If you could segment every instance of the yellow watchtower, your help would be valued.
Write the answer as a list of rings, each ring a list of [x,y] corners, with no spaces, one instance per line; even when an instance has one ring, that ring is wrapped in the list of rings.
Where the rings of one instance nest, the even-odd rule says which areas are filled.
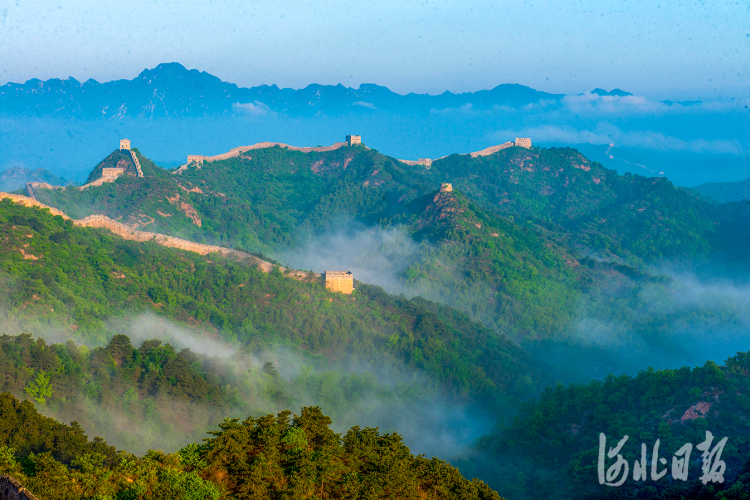
[[[350,294],[354,291],[353,282],[353,274],[348,271],[325,271],[325,288],[334,292],[340,292],[346,294]]]

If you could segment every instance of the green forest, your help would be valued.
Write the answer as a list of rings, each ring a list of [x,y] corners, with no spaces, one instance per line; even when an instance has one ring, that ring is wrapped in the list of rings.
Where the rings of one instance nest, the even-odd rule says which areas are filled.
[[[0,396],[0,472],[10,475],[38,497],[60,500],[97,499],[156,499],[217,500],[221,498],[253,499],[308,498],[392,498],[419,499],[428,495],[435,499],[499,500],[500,496],[481,481],[468,481],[453,467],[443,461],[413,455],[397,433],[381,434],[377,428],[351,428],[343,436],[330,430],[331,420],[317,407],[303,407],[298,416],[290,411],[243,419],[227,418],[200,443],[192,443],[172,453],[151,450],[141,457],[114,448],[99,438],[89,440],[77,421],[67,425],[39,414],[30,402],[18,400],[4,391]]]
[[[7,443],[5,468],[36,486],[36,459],[48,454],[38,469],[85,484],[84,476],[95,469],[109,478],[85,498],[139,498],[145,495],[200,498],[493,498],[498,495],[472,477],[478,477],[507,498],[745,498],[750,477],[746,437],[747,353],[740,352],[750,314],[746,293],[750,215],[748,203],[719,203],[663,179],[618,174],[568,148],[509,148],[488,156],[450,155],[425,166],[405,164],[360,144],[331,151],[304,153],[276,147],[249,151],[234,158],[189,166],[177,173],[159,167],[135,149],[146,177],[124,176],[96,187],[40,190],[39,200],[76,218],[99,213],[137,228],[263,255],[286,267],[285,257],[348,226],[375,231],[397,230],[411,246],[407,260],[381,285],[356,281],[354,295],[329,293],[313,274],[298,280],[276,268],[267,274],[246,261],[126,241],[104,230],[81,227],[45,211],[0,200],[0,296],[2,389],[15,407],[32,404],[44,414],[71,424],[80,450],[75,457],[51,443]],[[693,451],[689,482],[630,480],[617,489],[597,483],[597,456],[601,432],[612,442],[630,436],[623,455],[632,467],[644,442],[651,449],[657,439],[668,459],[686,442],[700,443],[708,432],[727,438],[725,484],[701,484],[699,452]],[[484,436],[464,437],[446,462],[413,455],[405,444],[463,426],[482,428]],[[425,415],[460,411],[463,416],[436,429]],[[89,180],[102,168],[130,160],[117,150],[96,167]],[[116,452],[99,437],[87,444],[83,429],[133,453]],[[361,249],[360,261],[376,260],[378,247]],[[443,181],[453,183],[453,192],[437,191]],[[193,349],[184,346],[185,337],[199,339]],[[138,432],[117,433],[117,426],[138,428]],[[161,452],[143,448],[156,441]]]
[[[151,230],[192,240],[276,256],[288,250],[302,248],[310,237],[356,221],[370,227],[402,227],[422,248],[400,274],[398,290],[456,307],[489,327],[519,341],[560,336],[574,321],[574,313],[582,299],[580,293],[609,283],[612,277],[660,279],[655,269],[666,267],[707,275],[722,269],[746,276],[748,235],[743,229],[750,220],[750,206],[743,203],[718,204],[698,194],[672,185],[667,179],[618,174],[568,148],[536,149],[510,148],[488,156],[451,155],[434,162],[430,168],[410,166],[363,146],[345,147],[333,151],[304,153],[276,147],[249,151],[235,158],[191,166],[175,176],[138,153],[146,178],[126,176],[114,182],[87,189],[43,190],[39,199],[77,219],[95,212]],[[454,192],[434,196],[441,182],[453,182]],[[102,163],[115,162],[118,150]]]

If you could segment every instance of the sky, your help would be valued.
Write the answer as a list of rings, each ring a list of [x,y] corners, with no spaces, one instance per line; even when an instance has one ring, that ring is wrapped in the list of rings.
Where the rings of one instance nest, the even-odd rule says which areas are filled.
[[[714,99],[747,96],[750,79],[750,5],[749,1],[581,0],[548,1],[364,0],[357,2],[301,0],[292,2],[253,0],[0,0],[0,84],[71,76],[83,82],[91,77],[101,82],[134,77],[144,69],[169,61],[207,72],[244,87],[271,84],[298,89],[312,83],[357,86],[361,83],[378,83],[400,93],[465,92],[491,88],[502,83],[518,83],[549,92],[576,94],[597,88],[621,88],[639,95],[675,99]]]

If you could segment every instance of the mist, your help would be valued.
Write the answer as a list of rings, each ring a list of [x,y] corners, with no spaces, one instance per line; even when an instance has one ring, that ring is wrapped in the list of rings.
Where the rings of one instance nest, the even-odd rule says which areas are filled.
[[[560,338],[525,345],[535,356],[550,367],[563,382],[583,382],[613,374],[635,375],[648,367],[659,369],[702,366],[707,360],[721,364],[738,352],[750,350],[750,286],[737,284],[728,279],[718,276],[698,278],[695,274],[663,268],[660,272],[670,278],[669,283],[640,285],[634,298],[623,290],[604,284],[583,297],[574,322]]]
[[[222,406],[193,403],[164,396],[139,398],[131,389],[116,396],[116,402],[98,402],[82,393],[75,400],[53,405],[54,394],[47,405],[35,404],[41,413],[67,423],[77,419],[90,437],[100,436],[111,445],[141,455],[152,449],[173,452],[191,442],[199,442],[225,418],[243,418],[288,410],[298,413],[301,406],[319,406],[333,421],[332,428],[337,432],[346,432],[352,425],[378,427],[381,432],[398,432],[413,452],[448,459],[465,455],[475,440],[488,432],[494,423],[494,417],[486,409],[442,395],[437,384],[422,373],[407,367],[393,358],[375,365],[351,355],[335,361],[287,346],[274,345],[257,352],[251,352],[200,331],[182,326],[149,313],[132,318],[118,318],[107,322],[108,337],[119,333],[127,335],[136,349],[143,341],[157,339],[176,348],[207,356],[204,366],[219,377],[225,393],[230,396],[230,404]],[[55,332],[50,336],[43,335],[49,343],[76,337]],[[270,374],[263,368],[272,363],[276,374]]]
[[[362,103],[351,111],[331,113],[325,110],[313,116],[294,116],[271,111],[262,103],[237,103],[233,114],[217,117],[169,119],[86,120],[0,116],[0,133],[6,138],[0,145],[0,170],[20,165],[32,169],[41,167],[79,182],[127,136],[144,155],[166,168],[183,164],[188,154],[221,154],[237,146],[272,141],[301,146],[328,145],[343,140],[345,134],[361,134],[366,145],[389,155],[402,159],[436,158],[451,154],[472,152],[519,137],[531,137],[534,145],[579,147],[593,154],[592,146],[614,144],[614,153],[591,157],[622,173],[627,171],[647,175],[665,175],[678,185],[693,186],[707,182],[740,180],[746,178],[750,159],[750,136],[746,125],[749,115],[747,98],[728,99],[711,102],[661,102],[640,96],[604,96],[589,93],[554,101],[542,101],[519,107],[495,106],[488,109],[470,104],[458,108],[407,110],[399,113],[375,109]],[[617,160],[632,154],[640,156],[646,169]]]
[[[310,236],[300,247],[282,250],[275,255],[276,259],[296,269],[311,270],[321,273],[327,270],[343,270],[352,272],[356,280],[366,283],[377,285],[394,294],[403,293],[408,296],[413,296],[416,292],[405,288],[401,276],[405,269],[420,258],[423,244],[414,241],[405,228],[400,226],[383,229],[379,226],[368,227],[361,223],[351,220],[342,223],[334,228],[323,233]]]

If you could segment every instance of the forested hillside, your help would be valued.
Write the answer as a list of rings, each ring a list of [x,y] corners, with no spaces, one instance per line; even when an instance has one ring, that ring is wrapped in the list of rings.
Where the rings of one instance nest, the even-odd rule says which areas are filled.
[[[89,343],[104,344],[119,318],[149,312],[193,326],[230,344],[236,344],[254,352],[279,343],[339,360],[346,353],[373,363],[398,364],[428,373],[449,394],[456,397],[502,398],[508,395],[524,397],[528,387],[520,379],[540,382],[540,375],[532,368],[527,355],[513,343],[453,309],[417,298],[411,300],[387,294],[377,287],[358,283],[354,297],[327,292],[320,281],[301,281],[286,277],[278,269],[267,274],[249,265],[215,256],[204,257],[193,253],[162,248],[155,244],[125,241],[104,230],[78,227],[44,210],[22,207],[4,199],[0,204],[0,269],[5,286],[12,292],[0,297],[7,325],[17,324],[16,329],[42,333],[51,329],[71,331]]]
[[[173,450],[228,416],[253,415],[247,424],[225,423],[224,432],[283,438],[288,420],[259,416],[313,403],[332,416],[335,426],[357,415],[371,416],[374,400],[392,409],[387,428],[409,425],[429,434],[418,412],[440,400],[439,414],[457,406],[468,408],[470,427],[491,413],[497,427],[456,462],[463,470],[488,480],[510,498],[633,498],[739,498],[749,474],[743,456],[748,366],[742,352],[719,367],[714,361],[746,337],[750,306],[743,287],[748,268],[750,206],[741,202],[718,204],[660,178],[617,175],[571,149],[509,148],[488,156],[450,155],[427,167],[408,165],[359,145],[325,152],[302,153],[277,147],[253,150],[231,159],[194,165],[177,174],[163,170],[138,153],[146,177],[124,177],[96,188],[43,191],[39,199],[77,218],[96,212],[148,230],[269,255],[282,261],[317,240],[330,243],[313,248],[323,254],[354,244],[362,234],[397,231],[408,255],[379,287],[358,281],[353,296],[329,293],[312,276],[299,280],[216,255],[202,256],[123,240],[105,231],[79,227],[43,211],[0,202],[0,278],[10,293],[0,296],[0,309],[11,333],[73,335],[93,348],[24,336],[4,337],[0,360],[5,390],[30,398],[61,419],[83,414],[86,428],[107,428],[92,409],[104,408],[124,423],[141,421],[148,440],[163,433]],[[726,485],[702,485],[692,464],[690,482],[631,482],[620,488],[598,487],[596,461],[600,432],[616,442],[626,433],[637,444],[660,440],[666,457],[686,442],[701,443],[707,430],[728,438]],[[205,342],[204,352],[223,350],[218,358],[149,339],[167,334],[166,322],[187,327]],[[254,487],[216,477],[252,474],[245,464],[225,461],[201,477],[232,491],[252,492]],[[645,370],[653,359],[661,366],[682,366],[687,359],[713,360],[697,369]],[[130,320],[147,317],[137,338],[120,335]],[[376,245],[358,249],[361,260],[375,260],[380,249]],[[357,227],[349,240],[328,239],[342,227]],[[640,448],[634,445],[625,455],[631,466]],[[453,191],[438,191],[444,181],[453,183]],[[380,437],[364,433],[362,439],[379,442]]]
[[[123,450],[118,452],[97,437],[90,441],[76,421],[69,426],[39,415],[29,401],[20,402],[8,393],[0,393],[0,423],[4,432],[0,436],[0,474],[9,474],[38,497],[58,500],[119,499],[153,499],[216,500],[220,498],[269,499],[291,496],[298,498],[391,498],[418,499],[427,494],[436,499],[499,500],[499,495],[479,480],[467,481],[456,469],[445,462],[413,455],[397,433],[380,434],[377,429],[353,427],[343,436],[330,430],[331,420],[316,407],[304,407],[298,416],[289,411],[257,418],[227,419],[200,445],[193,443],[172,454],[151,450],[140,458]]]
[[[456,307],[488,326],[517,340],[564,337],[574,325],[581,303],[588,303],[588,292],[609,283],[613,275],[649,280],[656,266],[701,273],[732,265],[732,277],[745,276],[748,266],[743,244],[750,243],[743,225],[750,220],[750,206],[740,203],[719,205],[672,185],[667,179],[615,174],[572,149],[538,149],[508,148],[488,156],[452,155],[433,162],[432,166],[407,165],[360,145],[323,152],[304,153],[276,147],[252,150],[233,158],[191,166],[177,175],[166,172],[138,153],[146,178],[125,178],[80,192],[72,189],[43,191],[39,199],[77,218],[97,212],[133,225],[197,241],[239,248],[278,257],[292,251],[303,252],[311,237],[326,238],[330,232],[356,223],[368,228],[400,228],[420,249],[409,257],[394,281],[382,281],[391,291],[420,296]],[[441,182],[453,182],[454,191],[434,197]],[[638,295],[643,283],[630,286],[620,297]]]
[[[741,352],[727,360],[723,367],[709,361],[702,367],[665,370],[646,369],[634,377],[613,375],[585,384],[549,387],[538,401],[524,405],[513,423],[483,440],[479,447],[486,455],[474,464],[476,473],[489,463],[496,467],[492,484],[510,498],[612,498],[652,498],[656,499],[705,498],[741,499],[750,494],[750,457],[748,453],[747,413],[750,408],[750,353]],[[629,437],[620,453],[629,464],[629,474],[620,486],[600,485],[598,467],[601,433],[605,434],[608,452],[625,436]],[[707,439],[707,432],[714,436],[708,451],[713,451],[722,439],[728,438],[722,452],[711,460],[724,460],[726,467],[722,481],[700,481],[703,476],[701,453],[696,447]],[[672,457],[687,443],[693,444],[686,480],[675,480]],[[641,443],[647,450],[648,476],[638,481],[634,477],[634,463],[641,460]],[[657,473],[651,471],[654,444],[659,440],[658,456],[667,458],[666,466],[660,463]],[[618,483],[624,471],[620,468],[620,473],[607,477],[607,482]],[[615,455],[605,460],[604,469],[608,469],[616,462]]]

